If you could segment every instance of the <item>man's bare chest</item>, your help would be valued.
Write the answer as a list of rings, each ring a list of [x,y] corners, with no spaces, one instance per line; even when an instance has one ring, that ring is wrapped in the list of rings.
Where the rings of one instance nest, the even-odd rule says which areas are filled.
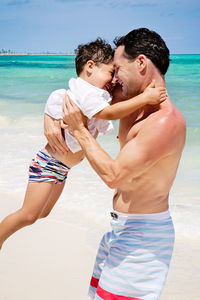
[[[122,147],[131,140],[135,138],[137,136],[141,129],[145,121],[146,120],[135,120],[130,118],[128,119],[124,119],[120,120],[119,129],[119,133],[118,135],[121,147]]]

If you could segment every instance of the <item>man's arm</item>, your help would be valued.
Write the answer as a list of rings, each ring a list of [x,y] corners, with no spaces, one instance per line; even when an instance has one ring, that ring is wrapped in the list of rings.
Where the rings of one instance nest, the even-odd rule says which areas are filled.
[[[54,119],[48,115],[46,114],[44,114],[44,133],[53,152],[57,152],[62,155],[63,154],[70,150],[69,149],[66,144],[64,138],[62,134],[61,127],[63,127],[62,122],[63,121]]]
[[[168,127],[166,131],[165,119],[158,120],[157,130],[149,130],[149,124],[146,125],[135,138],[130,141],[124,146],[115,160],[112,159],[99,145],[84,126],[82,120],[80,110],[70,101],[65,101],[66,107],[64,105],[64,119],[69,125],[70,129],[79,142],[88,160],[95,171],[110,188],[116,188],[141,175],[149,168],[155,164],[156,162],[169,153],[169,138],[168,136],[173,129]],[[163,134],[165,134],[165,139],[163,139]]]

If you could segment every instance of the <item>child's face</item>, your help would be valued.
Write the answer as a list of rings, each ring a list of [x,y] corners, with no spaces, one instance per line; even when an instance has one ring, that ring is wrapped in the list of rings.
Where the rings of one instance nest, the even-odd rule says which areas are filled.
[[[92,79],[93,83],[92,84],[99,88],[108,90],[108,91],[110,90],[110,86],[113,79],[114,71],[114,66],[112,61],[111,63],[107,64],[103,64],[103,63],[99,65],[95,65],[93,68],[92,75]]]

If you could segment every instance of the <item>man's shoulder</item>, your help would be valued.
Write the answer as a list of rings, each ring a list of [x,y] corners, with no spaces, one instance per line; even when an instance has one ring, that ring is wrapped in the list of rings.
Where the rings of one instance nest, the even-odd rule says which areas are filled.
[[[154,129],[158,128],[169,131],[170,131],[172,134],[175,129],[184,130],[186,126],[186,124],[185,119],[183,115],[177,107],[171,103],[171,104],[167,106],[167,105],[162,107],[153,113],[148,116],[146,120],[145,125],[146,126],[154,127]]]
[[[185,139],[186,127],[185,120],[181,112],[173,105],[167,106],[166,104],[165,107],[148,116],[142,127],[140,132],[142,137],[146,140],[150,141],[156,145],[159,145],[160,148],[163,147],[163,153],[173,153],[182,149],[185,143]]]
[[[181,152],[184,146],[185,142],[185,120],[182,114],[177,108],[172,105],[168,107],[167,106],[162,109],[158,110],[151,114],[146,118],[139,131],[137,136],[137,140],[141,142],[138,143],[145,145],[146,150],[147,150],[153,154],[158,153],[159,157],[164,157],[176,154]],[[158,151],[154,149],[160,149]]]

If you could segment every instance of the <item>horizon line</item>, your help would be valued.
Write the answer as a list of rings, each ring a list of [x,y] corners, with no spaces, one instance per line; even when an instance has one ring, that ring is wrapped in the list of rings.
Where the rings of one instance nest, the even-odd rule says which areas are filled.
[[[6,55],[4,56],[20,55],[77,55],[74,53],[68,52],[70,53],[64,52],[50,52],[46,51],[48,52],[0,52],[0,54],[1,56]],[[200,55],[200,53],[172,53],[169,55]]]

